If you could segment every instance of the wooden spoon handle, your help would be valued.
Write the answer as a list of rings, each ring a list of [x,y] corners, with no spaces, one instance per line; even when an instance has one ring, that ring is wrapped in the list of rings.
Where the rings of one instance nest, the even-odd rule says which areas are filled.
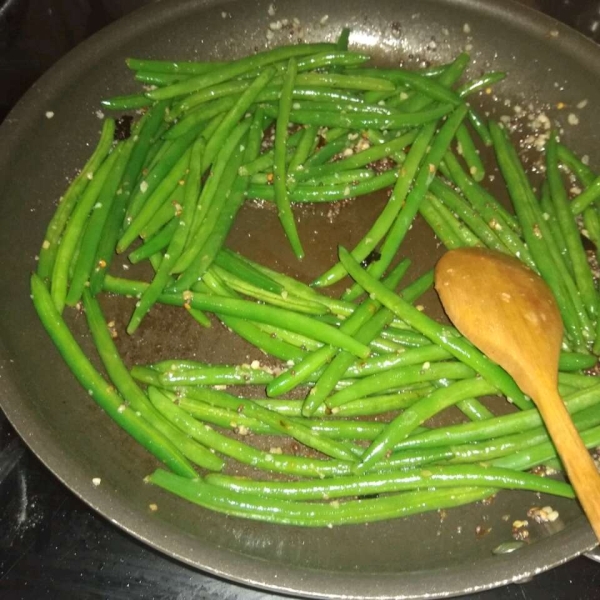
[[[536,402],[546,426],[566,470],[571,483],[597,537],[600,541],[600,475],[593,460],[580,437],[562,400],[557,391],[545,391],[543,400]]]

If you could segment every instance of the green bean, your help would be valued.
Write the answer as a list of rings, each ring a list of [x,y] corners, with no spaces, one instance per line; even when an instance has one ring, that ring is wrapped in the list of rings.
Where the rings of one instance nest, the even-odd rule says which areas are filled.
[[[596,178],[596,174],[594,172],[588,165],[584,164],[580,158],[572,151],[567,147],[561,144],[558,144],[557,152],[559,160],[567,166],[569,170],[573,172],[584,186],[588,187],[593,183]]]
[[[413,127],[434,121],[448,114],[453,106],[445,104],[433,108],[417,112],[405,113],[395,113],[389,116],[372,114],[364,112],[355,112],[348,114],[330,111],[292,110],[290,116],[290,122],[306,125],[314,125],[332,127],[340,127],[348,129],[359,129],[370,128],[386,130],[392,130]],[[276,109],[265,104],[265,110],[270,117],[276,115]]]
[[[543,212],[543,218],[547,221],[548,225],[552,232],[554,239],[558,246],[558,249],[571,275],[573,275],[573,267],[567,250],[567,246],[561,229],[558,220],[556,212],[552,199],[549,184],[546,178],[542,183],[540,194],[540,207]]]
[[[422,448],[464,444],[494,439],[520,432],[524,432],[543,425],[541,418],[537,409],[533,408],[527,410],[500,416],[478,423],[466,423],[439,428],[410,437],[396,446],[397,451],[412,448]],[[592,387],[574,392],[565,397],[565,403],[570,414],[574,415],[592,406],[597,405],[600,399],[600,385],[594,383]]]
[[[160,129],[168,103],[160,102],[154,105],[140,121],[136,127],[134,146],[122,179],[120,191],[113,202],[113,206],[104,226],[94,261],[95,266],[90,278],[90,289],[93,294],[97,294],[101,289],[105,275],[108,271],[113,259],[116,245],[129,201],[139,174],[148,156],[153,139]]]
[[[222,149],[217,160],[221,164],[227,161],[217,189],[208,207],[204,212],[204,217],[200,219],[200,211],[196,210],[194,218],[199,225],[196,229],[191,231],[185,250],[180,256],[171,269],[173,273],[186,256],[192,256],[190,264],[173,285],[169,289],[173,291],[183,291],[192,287],[195,282],[204,274],[209,265],[213,254],[205,254],[204,249],[207,241],[214,229],[225,207],[232,199],[239,208],[247,182],[239,179],[237,172],[243,158],[244,146],[238,145],[231,154],[226,144]],[[245,136],[249,119],[237,126]],[[238,132],[231,135],[231,139],[240,139]],[[241,137],[242,142],[246,137]],[[201,197],[200,201],[205,199]]]
[[[150,242],[161,233],[161,235],[167,235],[163,232],[166,225],[170,223],[182,214],[182,208],[186,192],[186,183],[190,180],[185,169],[182,177],[173,191],[168,201],[165,201],[150,219],[142,228],[139,234],[145,245]],[[166,242],[170,241],[170,237],[168,237]],[[146,257],[152,254],[150,252]],[[161,249],[167,245],[166,243]]]
[[[564,371],[573,371],[591,369],[597,365],[597,357],[587,354],[562,352],[559,358],[559,370]]]
[[[486,246],[495,250],[509,254],[510,252],[496,234],[481,217],[472,209],[468,203],[449,186],[437,178],[431,185],[431,192],[450,210],[459,216],[462,221],[471,229]]]
[[[304,400],[302,411],[303,415],[310,416],[321,406],[355,359],[348,353],[342,351],[332,360]],[[355,335],[356,339],[364,343],[371,343],[386,325],[392,321],[393,315],[388,309],[380,309],[371,319],[362,325]],[[421,283],[429,283],[427,273],[405,289],[402,293],[409,302],[417,298],[423,290]],[[386,285],[390,285],[393,290],[395,280],[402,272],[402,262],[400,262],[386,279]]]
[[[312,353],[300,363],[280,375],[267,385],[267,395],[271,397],[287,393],[308,379],[318,369],[333,359],[337,352],[337,348],[330,346],[325,346]],[[367,299],[359,306],[355,310],[351,316],[341,324],[340,330],[351,335],[356,335],[359,330],[373,315],[379,309],[379,304],[373,300]],[[392,275],[386,280],[385,285],[392,289],[396,287],[410,265],[409,261],[405,260],[397,267]],[[304,414],[311,415],[314,411],[314,406],[307,405],[309,412]]]
[[[566,244],[569,258],[573,268],[575,281],[588,314],[592,317],[596,316],[597,308],[597,295],[587,257],[581,241],[578,227],[571,212],[567,193],[562,182],[558,161],[557,141],[556,134],[552,134],[546,146],[547,177],[552,200],[560,227]]]
[[[294,57],[298,57],[334,50],[333,44],[298,44],[291,46],[286,46],[266,51],[231,62],[218,69],[215,69],[184,81],[162,88],[148,92],[147,96],[155,100],[171,98],[188,94],[230,80],[235,77],[265,66]]]
[[[113,143],[115,124],[114,119],[104,119],[101,135],[97,145],[92,155],[88,160],[81,171],[69,186],[67,190],[60,200],[57,209],[49,222],[39,254],[37,271],[42,280],[50,277],[54,267],[59,241],[69,217],[77,204],[82,194],[93,179],[95,173],[103,162],[110,151]]]
[[[577,196],[571,203],[570,207],[573,215],[577,215],[584,211],[589,206],[596,202],[600,196],[600,177],[597,177],[586,189],[586,190]]]
[[[274,293],[281,294],[284,289],[282,285],[261,272],[248,262],[242,260],[238,254],[226,248],[220,251],[215,260],[215,264],[224,269],[230,272],[235,272],[239,277],[252,284],[263,289]]]
[[[485,168],[473,141],[467,128],[464,124],[461,124],[456,133],[457,146],[457,151],[464,159],[469,169],[470,174],[476,182],[482,181],[485,176]]]
[[[448,168],[453,179],[477,212],[485,219],[489,226],[497,235],[514,256],[520,259],[528,266],[537,272],[537,268],[526,245],[522,241],[520,237],[521,229],[513,215],[507,212],[489,193],[470,178],[462,169],[457,159],[449,151],[443,160]],[[437,180],[432,183],[431,191],[437,195],[439,184]]]
[[[390,141],[385,141],[334,163],[330,163],[306,168],[295,174],[295,179],[298,181],[320,177],[330,174],[362,167],[378,160],[388,157],[414,143],[418,136],[418,131],[414,130],[400,136]],[[405,164],[404,169],[408,168]]]
[[[197,203],[190,230],[183,250],[171,270],[171,274],[184,273],[191,266],[201,247],[206,240],[205,236],[207,231],[204,224],[219,191],[223,193],[218,199],[218,204],[222,209],[222,203],[226,198],[226,194],[231,188],[236,172],[231,165],[238,164],[238,159],[231,163],[232,156],[236,156],[240,153],[239,145],[251,124],[251,119],[244,119],[234,130],[222,147],[205,183]],[[173,288],[181,292],[190,285],[190,278],[195,280],[191,272],[184,280],[178,281]],[[201,231],[203,237],[198,237]]]
[[[192,369],[181,371],[168,371],[160,374],[158,380],[161,387],[172,387],[182,385],[241,385],[266,384],[273,380],[273,375],[267,370],[259,368],[255,369],[249,366],[205,365],[200,368]]]
[[[126,330],[130,335],[140,324],[143,317],[150,309],[157,299],[169,280],[172,267],[179,257],[183,249],[188,234],[198,198],[200,185],[200,168],[202,157],[205,147],[205,141],[200,137],[193,145],[188,156],[187,175],[184,188],[184,197],[181,215],[172,221],[174,224],[172,236],[169,241],[167,250],[151,284],[145,290],[137,303]]]
[[[176,212],[170,198],[175,195],[177,188],[183,185],[186,171],[189,165],[191,147],[188,147],[164,178],[146,198],[134,217],[130,212],[131,218],[117,243],[116,249],[118,253],[124,253],[158,212],[166,211],[166,217],[169,221]]]
[[[428,395],[433,392],[436,388],[430,385],[417,389],[410,389],[398,391],[392,394],[371,396],[350,401],[342,405],[330,409],[326,409],[325,413],[329,412],[337,417],[359,417],[383,414],[388,412],[406,409],[423,397]],[[314,414],[320,414],[318,409]],[[322,403],[321,407],[326,406]]]
[[[359,463],[356,468],[357,473],[363,472],[375,464],[389,451],[393,449],[396,444],[404,439],[418,426],[447,407],[467,399],[493,393],[497,390],[483,379],[473,378],[451,384],[446,388],[438,389],[430,395],[419,400],[391,422],[371,444],[363,454]]]
[[[334,202],[345,199],[366,195],[393,185],[398,177],[396,170],[386,172],[355,184],[346,184],[326,186],[298,185],[290,192],[290,199],[294,202],[311,203]],[[248,197],[261,199],[273,202],[274,198],[273,186],[256,184],[251,184],[248,189]]]
[[[297,76],[297,63],[292,57],[289,61],[282,88],[281,97],[279,103],[279,110],[276,120],[273,173],[274,177],[273,187],[279,220],[296,258],[301,259],[305,256],[297,230],[294,215],[291,208],[288,194],[286,166],[286,141],[292,101],[292,92]]]
[[[452,359],[452,355],[446,350],[428,342],[427,346],[413,348],[399,354],[386,354],[355,362],[346,372],[346,377],[364,377],[400,366],[414,365],[418,364],[422,365],[431,362]]]
[[[299,298],[284,294],[269,292],[261,288],[248,283],[234,274],[215,266],[211,268],[211,272],[219,277],[223,283],[233,290],[245,296],[251,297],[270,305],[277,306],[304,313],[314,315],[321,315],[328,309],[321,303],[303,298]]]
[[[412,71],[399,68],[393,69],[378,69],[360,69],[360,71],[351,71],[351,73],[360,73],[363,75],[386,79],[396,84],[400,83],[407,85],[414,90],[420,92],[429,98],[444,103],[449,103],[456,106],[461,105],[461,100],[457,94],[444,85],[439,83],[434,79],[430,77],[425,77],[420,73],[416,71]]]
[[[58,312],[62,313],[65,303],[68,285],[69,272],[77,245],[83,232],[85,225],[94,206],[105,185],[107,178],[120,154],[114,150],[97,169],[91,182],[84,190],[67,223],[56,255],[51,278],[51,295]]]
[[[567,483],[527,473],[522,473],[509,469],[471,465],[454,466],[431,466],[425,469],[410,470],[399,473],[340,477],[332,480],[283,482],[277,481],[255,481],[250,479],[219,474],[208,474],[205,479],[207,483],[227,489],[237,493],[253,493],[261,497],[300,500],[319,500],[398,492],[423,488],[442,489],[448,487],[468,485],[479,486],[489,485],[501,489],[525,489],[570,498],[575,498],[572,487]]]
[[[94,206],[85,231],[82,237],[80,237],[81,245],[71,276],[71,283],[65,301],[68,306],[75,306],[80,299],[84,288],[89,279],[94,266],[94,260],[104,225],[108,217],[133,147],[133,139],[128,141],[115,148],[114,152],[119,153],[119,157],[115,159],[115,168],[110,172]]]
[[[348,473],[350,462],[338,460],[321,460],[263,451],[217,432],[207,425],[199,423],[156,388],[150,387],[148,391],[152,403],[161,414],[185,433],[202,444],[236,460],[244,464],[249,464],[259,469],[299,476],[329,476],[339,473]]]
[[[478,135],[481,140],[485,146],[490,147],[494,144],[493,143],[490,131],[483,118],[479,115],[477,111],[470,106],[468,111],[467,116],[473,129]]]
[[[221,314],[239,317],[284,328],[294,332],[303,333],[320,342],[330,344],[349,351],[359,357],[363,358],[369,355],[369,349],[363,344],[357,342],[352,338],[334,328],[319,322],[307,316],[276,307],[270,307],[239,299],[222,297],[215,297],[201,293],[190,292],[186,294],[185,303],[195,308]],[[160,301],[167,304],[178,305],[182,303],[181,295],[168,293],[160,295]]]
[[[54,304],[50,294],[43,281],[36,273],[31,276],[31,290],[34,306],[42,323],[64,360],[80,383],[93,399],[110,417],[139,443],[175,472],[185,477],[193,477],[197,474],[186,459],[169,440],[136,413],[134,409],[129,408],[115,390],[107,384],[103,377],[98,373],[75,340]]]
[[[344,114],[349,113],[359,113],[367,115],[373,115],[385,117],[393,116],[399,112],[378,104],[370,104],[365,102],[359,103],[355,102],[335,101],[326,100],[326,101],[310,99],[312,100],[297,100],[293,102],[292,108],[297,111],[304,111],[309,110],[317,112],[339,112]]]
[[[457,128],[465,117],[466,107],[462,106],[454,110],[440,129],[434,139],[428,152],[424,158],[417,175],[412,189],[406,197],[406,201],[398,213],[389,229],[387,237],[383,243],[380,252],[381,256],[379,260],[373,263],[370,267],[371,272],[378,276],[382,274],[391,262],[410,227],[428,189],[435,176],[435,172],[455,134]],[[350,291],[343,296],[347,299],[352,300],[360,294],[360,288],[355,284]]]
[[[354,170],[341,171],[313,179],[306,180],[304,184],[312,186],[326,186],[346,184],[355,184],[375,178],[375,172],[369,169],[352,169]]]
[[[151,258],[152,256],[168,247],[172,240],[173,236],[177,229],[179,219],[175,216],[171,215],[170,221],[158,232],[145,241],[142,245],[138,247],[128,255],[128,259],[132,264],[136,264],[144,260]]]
[[[126,225],[130,225],[142,210],[148,200],[159,187],[164,190],[166,186],[164,179],[169,174],[176,183],[175,172],[181,177],[180,168],[185,164],[182,160],[183,155],[187,152],[197,137],[197,131],[192,131],[173,142],[158,163],[153,166],[131,195],[127,209],[126,220]],[[132,237],[130,232],[125,239],[131,238],[129,243],[125,244],[122,235],[118,245],[121,251],[127,247],[137,234]]]
[[[509,455],[537,445],[550,440],[546,428],[542,426],[525,432],[521,432],[484,442],[459,445],[450,447],[455,456],[450,459],[449,463],[462,463],[488,461]],[[583,432],[600,424],[600,408],[597,404],[573,415],[573,422],[579,432]],[[494,460],[493,464],[499,466]]]
[[[154,101],[143,94],[132,94],[130,95],[124,95],[116,96],[106,99],[101,100],[101,105],[106,109],[118,111],[126,111],[144,108],[152,105]]]
[[[434,234],[442,243],[447,250],[459,248],[463,246],[462,242],[460,238],[453,229],[437,210],[434,205],[428,202],[422,202],[419,208],[419,213],[427,223],[432,230]]]
[[[223,461],[203,447],[184,435],[164,419],[154,408],[146,396],[134,381],[122,361],[111,337],[105,320],[98,302],[85,289],[83,296],[86,317],[100,357],[112,382],[127,403],[149,423],[174,444],[177,449],[187,458],[201,467],[217,471],[222,469],[224,465]]]
[[[487,72],[478,79],[469,81],[460,86],[456,90],[456,94],[461,98],[481,90],[501,81],[506,78],[506,72]]]
[[[440,362],[431,364],[427,369],[420,365],[410,365],[398,367],[358,380],[349,387],[338,392],[327,399],[326,404],[331,408],[340,406],[349,401],[419,382],[429,382],[444,379],[463,379],[472,378],[475,374],[474,370],[467,366],[457,362]]]
[[[414,141],[406,161],[400,170],[401,177],[398,178],[391,196],[385,207],[367,233],[352,251],[353,257],[359,261],[365,259],[373,250],[389,230],[395,218],[405,206],[405,202],[411,184],[427,151],[435,132],[435,124],[430,124],[422,129]],[[319,287],[331,285],[344,277],[346,273],[340,262],[313,281],[312,285]]]
[[[552,441],[546,441],[537,445],[491,461],[492,466],[511,468],[518,470],[523,470],[532,468],[540,464],[544,464],[558,456]],[[586,447],[591,448],[600,445],[600,426],[596,426],[580,433],[583,442]]]
[[[135,71],[147,71],[161,73],[173,74],[196,75],[205,73],[225,66],[227,62],[215,61],[202,62],[196,61],[178,61],[174,62],[170,61],[145,59],[128,58],[126,61],[127,67]]]
[[[378,91],[392,91],[394,88],[394,84],[379,77],[370,77],[362,74],[362,69],[361,74],[357,75],[326,73],[303,73],[298,75],[297,79],[298,85],[305,85],[313,87],[323,86],[341,89],[345,89],[365,91],[371,90]]]
[[[409,348],[416,348],[431,344],[430,340],[421,334],[411,330],[388,330],[381,331],[381,335],[384,339],[388,339],[402,346],[405,346]]]
[[[482,242],[472,230],[462,222],[454,216],[453,212],[446,207],[437,197],[432,194],[427,194],[423,201],[421,207],[429,205],[434,209],[458,239],[461,247],[466,247],[483,246]]]
[[[229,95],[212,101],[201,107],[191,111],[165,132],[163,138],[167,140],[175,140],[185,135],[193,130],[197,130],[199,126],[205,125],[207,121],[220,116],[224,119],[226,113],[231,110],[235,106],[237,99],[234,95]],[[224,121],[220,120],[219,126]]]
[[[351,446],[347,444],[338,442],[327,438],[314,432],[308,427],[299,422],[285,417],[258,405],[251,400],[244,400],[219,391],[199,388],[189,392],[191,398],[222,408],[226,408],[249,417],[254,418],[267,425],[277,433],[287,435],[308,447],[318,451],[325,455],[342,460],[355,460],[355,453],[350,450]]]
[[[564,264],[558,251],[552,243],[552,237],[542,217],[538,218],[534,206],[537,202],[526,180],[526,176],[516,153],[502,129],[495,123],[491,121],[490,126],[499,165],[508,187],[513,203],[523,227],[524,238],[539,270],[554,294],[561,312],[566,330],[578,350],[585,350],[585,339],[592,337],[584,307],[577,293],[569,293],[567,286],[571,276],[563,271]]]
[[[148,85],[153,85],[158,87],[168,85],[187,79],[187,76],[174,73],[161,73],[157,72],[140,70],[135,73],[135,80]]]
[[[275,71],[271,68],[266,68],[239,97],[231,108],[227,113],[214,134],[207,143],[206,150],[203,157],[203,169],[209,168],[224,143],[259,94],[273,77]]]
[[[341,259],[349,273],[368,293],[373,294],[385,306],[418,331],[425,335],[434,342],[446,349],[459,360],[471,367],[480,374],[491,384],[500,390],[520,408],[528,408],[530,404],[513,380],[499,367],[493,363],[463,338],[457,335],[448,328],[437,323],[412,306],[399,296],[388,290],[360,266],[344,248],[340,247],[339,251]]]
[[[295,177],[294,172],[300,168],[303,168],[303,165],[309,156],[313,148],[314,143],[317,138],[318,130],[317,126],[313,125],[309,125],[303,128],[300,140],[295,150],[290,159],[288,166],[289,177]]]
[[[262,496],[231,491],[207,484],[201,478],[187,483],[186,479],[175,476],[165,471],[158,470],[147,479],[152,483],[191,502],[210,509],[230,515],[262,521],[291,525],[313,527],[333,526],[369,522],[402,517],[427,511],[453,507],[483,499],[495,493],[495,488],[452,488],[436,491],[410,491],[374,499],[352,500],[341,503],[306,503],[267,498]]]

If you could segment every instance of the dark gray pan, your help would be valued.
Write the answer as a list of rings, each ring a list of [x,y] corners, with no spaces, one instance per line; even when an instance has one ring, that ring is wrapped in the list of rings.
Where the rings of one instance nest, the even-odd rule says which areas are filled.
[[[29,300],[28,279],[46,224],[67,181],[88,156],[101,124],[96,114],[99,98],[135,89],[122,60],[127,57],[229,58],[264,48],[270,20],[298,17],[306,40],[334,39],[342,26],[352,27],[352,47],[366,49],[383,62],[393,62],[412,54],[438,61],[448,60],[469,43],[473,45],[472,75],[485,68],[506,69],[511,77],[499,87],[503,96],[536,104],[588,100],[588,107],[580,111],[581,124],[566,131],[565,140],[597,162],[600,91],[600,53],[597,47],[566,28],[522,6],[506,2],[465,0],[371,1],[346,0],[288,2],[278,1],[276,17],[268,16],[268,2],[215,3],[199,1],[160,2],[118,22],[79,47],[44,76],[24,97],[0,129],[0,300],[0,391],[2,408],[31,449],[74,492],[105,517],[149,545],[200,569],[257,587],[306,596],[336,598],[426,598],[457,595],[521,580],[568,560],[594,546],[594,539],[575,503],[520,493],[500,494],[491,506],[476,505],[448,512],[384,523],[314,530],[267,525],[214,514],[173,498],[141,481],[157,464],[95,407],[70,374],[37,321]],[[352,244],[381,207],[382,197],[357,200],[330,223],[324,210],[308,210],[301,215],[301,233],[311,251],[304,265],[294,266],[271,212],[246,208],[230,243],[253,256],[306,278],[319,272],[334,259],[336,243]],[[245,360],[248,348],[232,341],[219,327],[208,333],[192,327],[177,311],[155,310],[135,340],[120,339],[127,362],[165,356],[198,356],[213,360]],[[511,538],[511,521],[524,518],[528,506],[549,502],[560,511],[561,519],[551,528],[531,525],[531,543],[512,554],[497,556],[491,550]],[[417,225],[411,233],[406,252],[414,258],[417,272],[433,264],[439,251],[426,229]],[[112,301],[104,303],[107,313],[121,328],[132,306]],[[82,314],[68,317],[85,347],[91,349]],[[490,532],[479,539],[474,533],[478,524]],[[272,43],[285,43],[286,34],[277,33]],[[91,482],[95,476],[103,481],[97,488]],[[153,514],[148,507],[153,502],[160,508]],[[434,37],[437,49],[425,48]]]

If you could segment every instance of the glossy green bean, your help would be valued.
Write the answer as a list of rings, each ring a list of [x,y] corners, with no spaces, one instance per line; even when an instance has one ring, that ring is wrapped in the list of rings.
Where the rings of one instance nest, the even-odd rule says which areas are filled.
[[[79,240],[84,231],[85,224],[105,185],[107,179],[115,163],[120,158],[120,152],[113,151],[98,168],[90,184],[85,188],[66,225],[57,251],[52,273],[50,292],[55,305],[59,313],[64,309],[69,280],[69,272]]]
[[[294,57],[298,57],[334,50],[334,44],[298,44],[291,46],[285,46],[262,52],[233,61],[222,67],[172,85],[149,92],[147,96],[155,100],[166,99],[185,95],[232,79],[237,76],[268,65]]]
[[[535,212],[536,199],[533,195],[518,157],[502,129],[495,123],[491,121],[490,126],[498,163],[506,183],[517,214],[522,225],[524,238],[539,270],[554,294],[562,315],[566,331],[578,350],[585,351],[586,345],[585,340],[591,338],[592,334],[581,300],[576,292],[570,293],[567,287],[569,281],[574,286],[569,274],[564,272],[565,267],[557,248],[552,243],[552,236],[543,218]],[[580,304],[577,309],[576,300]]]
[[[562,232],[570,262],[573,268],[575,282],[580,293],[585,307],[590,317],[597,316],[597,295],[591,271],[575,219],[571,211],[571,206],[564,187],[559,167],[558,151],[556,134],[552,134],[546,146],[546,173],[553,205],[555,209],[559,226]]]
[[[75,306],[81,297],[84,287],[88,282],[94,267],[94,260],[104,226],[108,218],[131,153],[133,149],[133,140],[130,139],[116,148],[113,152],[117,152],[121,155],[115,159],[115,168],[110,172],[93,208],[84,233],[80,239],[81,245],[71,276],[71,280],[65,302],[69,306]]]
[[[513,380],[499,367],[492,362],[463,338],[450,329],[439,324],[413,307],[403,299],[387,289],[360,266],[344,248],[340,247],[340,257],[349,273],[368,293],[373,294],[384,305],[418,331],[425,335],[435,343],[445,348],[458,359],[474,369],[480,374],[491,384],[500,390],[518,406],[523,409],[530,407],[531,403],[525,397]]]
[[[391,493],[424,488],[439,490],[448,487],[469,485],[478,486],[491,486],[501,489],[525,489],[570,498],[575,498],[572,487],[567,483],[527,473],[523,473],[509,469],[471,465],[460,466],[452,465],[405,471],[400,473],[367,475],[335,478],[331,480],[287,482],[256,480],[219,474],[208,474],[205,479],[207,483],[240,493],[252,493],[262,497],[299,500],[318,500]]]
[[[197,388],[188,392],[189,397],[222,408],[226,408],[249,417],[254,418],[267,425],[278,434],[283,434],[292,438],[308,447],[318,451],[325,455],[342,460],[354,461],[356,454],[351,449],[350,445],[332,440],[315,432],[300,422],[285,417],[261,406],[251,400],[238,398],[225,393],[204,388]],[[362,452],[362,448],[358,452]]]
[[[274,148],[273,174],[274,178],[273,184],[274,194],[279,220],[296,258],[300,260],[304,257],[304,251],[298,233],[294,215],[291,208],[288,191],[286,161],[287,148],[286,143],[288,135],[287,131],[289,122],[292,104],[292,91],[297,79],[297,62],[291,57],[284,78],[276,122]]]
[[[420,166],[411,190],[406,197],[406,201],[396,216],[380,249],[380,259],[370,265],[369,270],[377,277],[381,276],[391,262],[410,227],[415,217],[432,181],[434,180],[437,169],[451,141],[454,137],[457,128],[463,120],[466,113],[466,106],[461,106],[454,110],[439,130]],[[344,297],[351,300],[357,297],[361,292],[360,288],[356,283]]]
[[[50,278],[53,270],[60,238],[71,214],[78,202],[82,194],[93,179],[94,175],[110,151],[113,143],[115,124],[114,119],[105,119],[97,146],[77,177],[73,180],[60,200],[57,209],[49,222],[39,254],[37,272],[42,279]]]
[[[207,484],[203,480],[197,479],[188,483],[186,479],[175,476],[165,471],[158,470],[147,479],[152,483],[206,508],[234,516],[276,523],[300,526],[315,527],[334,526],[377,521],[387,519],[403,517],[428,511],[457,506],[485,498],[495,492],[495,488],[452,488],[436,491],[410,491],[374,499],[351,500],[333,505],[329,503],[305,503],[267,498],[261,496],[231,491]]]
[[[77,343],[55,306],[48,290],[43,281],[36,273],[31,276],[31,290],[33,303],[41,322],[63,358],[77,379],[90,396],[110,417],[139,443],[175,472],[185,477],[196,477],[196,472],[187,460],[171,442],[141,417],[137,415],[136,411],[125,404],[119,395],[96,370]]]

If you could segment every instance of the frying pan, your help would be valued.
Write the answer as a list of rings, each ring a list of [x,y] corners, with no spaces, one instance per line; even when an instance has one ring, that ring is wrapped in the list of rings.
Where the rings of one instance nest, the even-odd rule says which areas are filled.
[[[229,59],[264,48],[270,20],[296,17],[301,23],[296,36],[308,41],[333,40],[343,25],[352,28],[351,47],[368,51],[381,64],[399,64],[401,59],[446,62],[468,45],[473,46],[471,76],[485,69],[507,70],[510,78],[498,88],[502,98],[558,116],[551,108],[561,101],[573,106],[586,98],[588,106],[580,111],[581,126],[566,127],[562,139],[597,164],[600,93],[600,52],[596,46],[565,27],[521,5],[494,0],[346,1],[278,1],[276,17],[268,16],[269,2],[220,2],[185,0],[157,3],[128,16],[87,41],[59,63],[33,86],[0,128],[0,247],[2,282],[0,289],[0,404],[11,422],[38,457],[72,490],[98,512],[149,545],[188,564],[229,579],[278,592],[325,598],[428,598],[458,595],[523,580],[572,558],[596,545],[593,534],[575,503],[520,492],[500,493],[491,505],[482,504],[390,522],[312,530],[262,524],[207,512],[141,482],[157,463],[103,415],[74,380],[40,326],[29,301],[28,279],[46,224],[67,181],[83,163],[100,130],[99,99],[136,89],[122,61],[126,56]],[[359,199],[332,216],[326,208],[307,209],[300,213],[300,233],[311,253],[301,265],[292,259],[273,213],[257,207],[245,207],[227,244],[252,257],[308,281],[334,260],[338,242],[351,247],[381,208],[384,195]],[[134,339],[121,334],[120,349],[127,363],[171,357],[193,357],[219,362],[246,361],[252,350],[218,327],[207,330],[192,327],[180,312],[162,307],[152,312]],[[511,521],[525,517],[528,506],[552,503],[561,516],[552,526],[531,526],[531,543],[510,554],[498,555],[491,551],[510,538]],[[415,263],[414,275],[433,265],[440,252],[427,228],[417,222],[403,250]],[[122,332],[132,304],[111,298],[104,300],[104,310]],[[75,311],[68,314],[69,323],[84,348],[94,354],[82,315]],[[499,103],[482,107],[499,116],[512,109]],[[433,296],[424,299],[428,312],[440,315]],[[288,32],[279,32],[269,44],[287,43]],[[476,527],[488,534],[477,537]]]

